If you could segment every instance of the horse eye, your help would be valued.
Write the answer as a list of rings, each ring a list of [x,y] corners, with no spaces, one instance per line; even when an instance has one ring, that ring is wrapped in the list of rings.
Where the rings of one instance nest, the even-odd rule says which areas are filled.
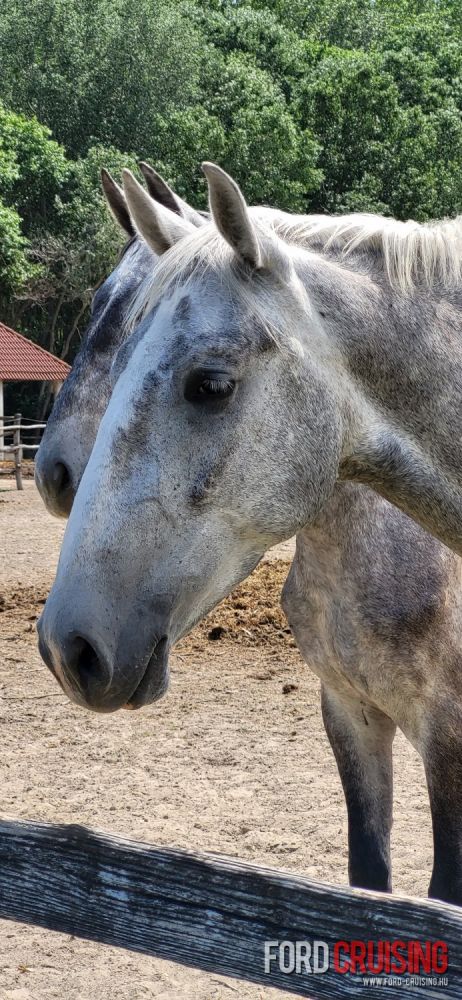
[[[223,400],[229,397],[233,394],[236,385],[235,381],[225,374],[219,373],[203,373],[196,373],[188,379],[185,389],[185,397],[189,402],[204,403]]]

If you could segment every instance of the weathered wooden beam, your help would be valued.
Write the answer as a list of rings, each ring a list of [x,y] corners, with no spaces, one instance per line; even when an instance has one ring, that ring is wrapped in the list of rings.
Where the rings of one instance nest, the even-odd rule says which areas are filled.
[[[363,997],[460,999],[462,995],[462,909],[445,905],[318,884],[285,872],[257,867],[234,860],[154,847],[105,835],[77,826],[57,826],[7,821],[0,822],[0,917],[27,923],[266,985],[314,999]],[[342,975],[331,969],[323,974],[285,974],[274,964],[269,975],[264,972],[264,941],[326,941],[332,948],[335,941],[420,940],[446,941],[449,957],[448,986],[392,985],[378,988],[364,985],[362,976]]]

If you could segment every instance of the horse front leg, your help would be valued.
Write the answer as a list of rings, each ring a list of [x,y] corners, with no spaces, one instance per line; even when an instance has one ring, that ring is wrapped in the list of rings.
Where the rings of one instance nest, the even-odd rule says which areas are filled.
[[[322,684],[322,711],[325,728],[335,756],[345,795],[348,815],[349,879],[352,886],[379,891],[392,891],[390,847],[393,785],[392,772],[392,747],[396,726],[389,717],[354,695],[343,695]]]
[[[429,889],[429,896],[450,903],[462,906],[462,736],[460,722],[450,725],[451,708],[446,706],[445,716],[441,721],[441,727],[433,729],[433,735],[427,739],[423,755],[428,787],[432,817],[434,848],[434,864]]]

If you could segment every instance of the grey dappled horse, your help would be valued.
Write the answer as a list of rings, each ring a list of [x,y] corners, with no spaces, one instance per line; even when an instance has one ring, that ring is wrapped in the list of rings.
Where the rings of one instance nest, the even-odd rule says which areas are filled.
[[[131,213],[156,253],[173,246],[143,290],[144,320],[116,357],[112,371],[113,393],[69,522],[56,580],[40,625],[42,654],[68,694],[77,702],[100,711],[139,706],[160,697],[168,684],[168,648],[251,570],[268,547],[297,531],[297,553],[284,592],[284,606],[304,657],[321,678],[324,719],[342,777],[349,814],[350,877],[353,884],[382,889],[391,887],[389,845],[392,802],[391,746],[397,724],[423,756],[431,800],[436,850],[430,894],[455,902],[462,902],[460,818],[462,802],[460,599],[461,560],[373,492],[340,479],[368,481],[460,549],[460,478],[456,474],[460,344],[456,339],[460,296],[448,286],[460,280],[450,251],[460,234],[414,227],[363,216],[313,222],[247,207],[234,183],[216,168],[208,168],[214,222],[197,232],[154,205],[129,176],[126,182]]]

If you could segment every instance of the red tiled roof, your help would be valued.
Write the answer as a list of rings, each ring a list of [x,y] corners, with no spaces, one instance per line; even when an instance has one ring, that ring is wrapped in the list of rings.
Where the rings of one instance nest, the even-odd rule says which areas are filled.
[[[34,380],[63,381],[66,377],[70,370],[70,366],[63,361],[34,343],[30,340],[14,331],[0,322],[0,381],[25,381]]]

